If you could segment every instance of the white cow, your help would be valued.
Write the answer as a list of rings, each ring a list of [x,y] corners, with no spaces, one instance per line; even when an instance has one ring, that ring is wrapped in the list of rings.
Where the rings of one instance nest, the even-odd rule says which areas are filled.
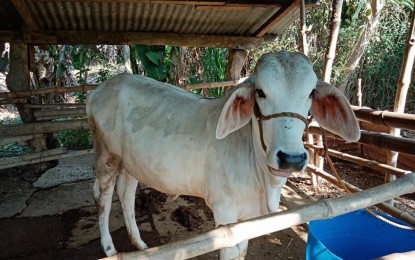
[[[293,171],[301,171],[307,166],[308,154],[304,147],[302,139],[306,119],[309,110],[319,124],[350,141],[359,140],[360,132],[354,114],[344,96],[334,86],[318,81],[308,58],[301,53],[283,52],[264,54],[259,60],[252,75],[224,98],[207,99],[186,92],[174,86],[156,81],[147,77],[132,75],[121,75],[104,82],[87,97],[87,110],[90,127],[93,133],[96,158],[96,179],[93,190],[98,212],[102,246],[107,256],[117,254],[107,226],[115,183],[122,207],[127,229],[132,243],[140,249],[148,248],[140,237],[134,214],[135,190],[139,181],[164,193],[178,195],[190,195],[202,197],[213,211],[216,227],[278,211],[281,188]],[[221,259],[243,259],[247,251],[248,240],[236,246],[220,250]],[[278,114],[286,111],[292,114]]]

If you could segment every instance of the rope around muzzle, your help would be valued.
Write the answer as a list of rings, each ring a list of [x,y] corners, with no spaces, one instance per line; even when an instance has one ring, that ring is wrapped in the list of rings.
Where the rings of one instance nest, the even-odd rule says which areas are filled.
[[[305,125],[305,129],[307,129],[309,124],[312,120],[312,116],[308,119],[301,115],[293,112],[283,112],[264,116],[261,111],[257,103],[255,101],[254,108],[254,114],[257,120],[259,129],[260,139],[261,145],[264,151],[266,152],[267,147],[264,141],[263,134],[263,128],[262,121],[270,120],[271,119],[281,117],[291,117],[296,118],[302,121]]]

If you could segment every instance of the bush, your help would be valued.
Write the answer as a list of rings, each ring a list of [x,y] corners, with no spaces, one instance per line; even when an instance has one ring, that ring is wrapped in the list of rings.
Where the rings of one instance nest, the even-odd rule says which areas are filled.
[[[92,139],[91,132],[88,130],[70,130],[66,131],[60,132],[57,135],[58,142],[60,147],[65,147],[71,149],[88,149],[92,148]]]

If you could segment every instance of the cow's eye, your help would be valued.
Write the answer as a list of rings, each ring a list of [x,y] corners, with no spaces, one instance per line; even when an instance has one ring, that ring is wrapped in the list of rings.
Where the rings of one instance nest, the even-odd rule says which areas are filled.
[[[256,89],[256,94],[257,92],[258,97],[262,98],[266,98],[266,96],[262,89]]]
[[[317,89],[313,89],[310,94],[309,97],[310,98],[314,97],[315,94],[318,93]]]

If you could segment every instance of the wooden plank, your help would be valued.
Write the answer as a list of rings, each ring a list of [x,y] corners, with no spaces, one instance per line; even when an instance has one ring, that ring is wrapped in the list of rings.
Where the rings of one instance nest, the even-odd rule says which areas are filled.
[[[64,87],[48,88],[44,88],[32,90],[23,91],[7,92],[0,93],[0,98],[15,98],[30,97],[35,95],[52,94],[52,93],[57,94],[73,92],[86,92],[92,90],[93,90],[98,86],[96,85],[81,85],[83,86],[71,87]]]
[[[86,108],[86,104],[72,103],[67,103],[63,104],[26,104],[22,105],[26,108],[43,109],[62,109],[77,108],[81,108],[85,109]]]
[[[38,134],[34,135],[30,134],[31,135],[12,136],[2,136],[0,139],[0,145],[1,145],[18,142],[16,143],[18,143],[34,139],[42,138],[43,136],[43,134]]]
[[[82,115],[86,114],[86,112],[85,108],[69,108],[67,109],[53,109],[37,110],[33,111],[34,116],[37,117],[55,116],[59,116],[78,115]]]
[[[123,31],[119,32],[97,31],[58,31],[54,32],[48,32],[32,33],[27,41],[28,44],[41,45],[47,45],[66,44],[70,45],[79,44],[89,44],[93,45],[102,44],[131,45],[135,44],[154,45],[186,46],[191,47],[235,48],[236,49],[255,49],[260,47],[264,44],[264,39],[255,37],[230,36],[222,35],[209,35],[189,34],[150,32],[129,32]]]
[[[18,156],[2,158],[0,158],[0,167],[4,165],[20,162],[29,160],[36,159],[49,156],[66,153],[68,149],[64,148],[59,148],[57,149],[53,149],[34,153]]]
[[[269,31],[278,23],[288,15],[296,8],[299,8],[299,3],[296,1],[291,2],[293,3],[283,6],[278,9],[274,15],[272,15],[270,19],[260,26],[254,34],[257,37],[261,37],[263,36]]]
[[[78,151],[68,152],[60,154],[52,155],[44,157],[37,158],[29,160],[18,162],[8,164],[0,165],[0,169],[5,169],[14,167],[19,166],[27,165],[37,163],[54,160],[70,157],[83,155],[93,153],[93,149],[87,149],[89,150],[84,150]]]
[[[85,130],[89,129],[89,127],[87,119],[83,119],[79,120],[68,120],[49,122],[41,122],[20,124],[8,125],[4,125],[0,126],[0,143],[3,138],[7,138],[12,136],[25,135],[35,134],[50,133],[71,130]]]

